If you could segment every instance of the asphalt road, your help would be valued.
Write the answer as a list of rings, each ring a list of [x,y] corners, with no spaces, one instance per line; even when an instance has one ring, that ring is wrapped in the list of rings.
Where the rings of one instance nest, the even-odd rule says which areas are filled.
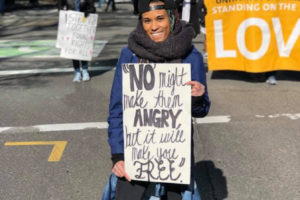
[[[0,194],[0,200],[91,200],[100,199],[111,168],[110,151],[107,142],[106,121],[108,114],[109,95],[114,72],[112,68],[116,64],[120,51],[127,43],[127,36],[135,26],[137,19],[132,13],[131,4],[118,4],[118,11],[114,13],[98,10],[99,18],[96,40],[107,41],[103,50],[90,64],[92,80],[88,82],[76,84],[72,83],[73,72],[43,73],[28,73],[20,74],[21,70],[69,69],[73,66],[70,60],[58,58],[33,58],[34,53],[26,55],[22,54],[0,58]],[[195,125],[195,139],[196,175],[198,185],[203,200],[300,200],[300,193],[300,73],[296,72],[278,72],[278,85],[270,86],[265,83],[263,75],[256,75],[238,72],[226,71],[216,72],[208,71],[207,76],[209,94],[212,104],[207,121],[199,121]],[[7,13],[1,19],[0,30],[1,45],[4,41],[15,41],[56,40],[58,11],[51,7],[40,9],[23,9]],[[201,51],[203,50],[203,36],[198,36],[194,41],[196,47]],[[15,75],[3,75],[8,71],[16,73]],[[16,45],[11,48],[21,48]]]

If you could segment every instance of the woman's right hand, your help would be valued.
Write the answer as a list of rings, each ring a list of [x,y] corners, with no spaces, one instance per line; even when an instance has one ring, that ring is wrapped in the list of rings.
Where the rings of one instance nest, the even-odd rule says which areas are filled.
[[[124,165],[124,161],[120,160],[122,161],[119,161],[113,166],[112,171],[116,176],[121,178],[124,177],[130,182],[131,182],[131,180],[130,176],[126,173]]]

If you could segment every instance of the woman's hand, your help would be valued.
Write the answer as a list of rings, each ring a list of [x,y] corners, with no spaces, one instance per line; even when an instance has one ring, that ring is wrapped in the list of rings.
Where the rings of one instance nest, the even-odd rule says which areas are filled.
[[[185,84],[190,85],[191,85],[191,95],[196,97],[201,96],[204,94],[205,90],[205,86],[201,83],[197,81],[190,81]]]
[[[112,169],[112,171],[116,176],[121,178],[124,177],[130,182],[131,180],[130,176],[126,173],[124,165],[124,161],[120,160],[122,161],[118,161],[114,166]]]

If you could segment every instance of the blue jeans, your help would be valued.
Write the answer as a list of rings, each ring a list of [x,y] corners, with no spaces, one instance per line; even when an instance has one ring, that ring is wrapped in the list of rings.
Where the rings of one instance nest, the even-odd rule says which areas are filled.
[[[118,178],[113,174],[111,174],[107,183],[105,187],[104,192],[102,196],[102,200],[113,200],[115,199],[116,187]]]
[[[101,8],[104,1],[105,0],[99,0],[98,3],[98,8]]]
[[[115,200],[117,182],[118,178],[113,174],[111,174],[107,183],[104,190],[103,197],[102,195],[102,200]],[[201,200],[200,194],[199,194],[196,182],[194,180],[194,193],[193,193],[190,191],[186,190],[183,192],[181,192],[181,194],[182,200]],[[155,196],[151,196],[149,200],[156,200],[160,199],[159,196],[164,195],[164,186],[161,184],[156,184],[155,189]]]

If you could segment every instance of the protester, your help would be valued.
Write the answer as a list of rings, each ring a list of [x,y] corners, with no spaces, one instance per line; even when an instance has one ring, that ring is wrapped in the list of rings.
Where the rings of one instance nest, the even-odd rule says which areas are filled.
[[[191,0],[183,0],[182,3],[183,1],[182,7],[181,18],[182,20],[187,22],[187,24],[190,20],[191,10]]]
[[[200,27],[200,33],[204,34],[203,35],[203,39],[204,37],[203,41],[204,47],[203,52],[204,52],[203,54],[204,60],[207,60],[208,56],[207,50],[206,37],[206,32],[205,21],[205,17],[207,13],[207,11],[206,7],[204,3],[204,0],[199,0],[199,15],[200,23],[199,21]]]
[[[39,4],[38,0],[29,0],[30,5],[34,6],[35,7],[39,6]]]
[[[200,12],[199,4],[198,0],[176,0],[176,3],[182,20],[192,24],[193,27],[196,34],[195,33],[195,37],[200,33],[199,16],[199,10]]]
[[[84,12],[85,17],[88,17],[90,13],[95,13],[96,11],[93,0],[67,0],[67,9],[74,10],[82,12]],[[88,71],[88,61],[86,61],[72,60],[73,64],[74,71],[74,75],[73,82],[88,81],[90,80],[90,77]],[[82,72],[81,74],[80,65],[81,64]]]
[[[132,0],[133,6],[134,11],[133,12],[134,15],[138,15],[138,0]]]
[[[113,0],[108,0],[107,3],[107,5],[105,11],[106,13],[108,11],[110,4],[112,7],[112,11],[116,11],[117,10],[115,5],[115,1]]]
[[[58,8],[58,10],[63,10],[66,5],[67,7],[67,3],[66,0],[58,0],[57,4]]]
[[[4,0],[0,0],[0,14],[3,15],[4,15]]]
[[[105,0],[98,0],[98,8],[101,8],[104,1]]]
[[[205,72],[201,53],[192,45],[192,40],[195,34],[191,25],[179,20],[179,16],[175,8],[175,4],[173,0],[142,0],[138,5],[140,17],[136,29],[129,35],[128,46],[123,49],[121,53],[118,61],[111,91],[108,122],[109,124],[108,133],[111,150],[113,166],[112,171],[113,172],[103,194],[102,200],[113,199],[124,200],[128,199],[133,200],[140,200],[144,198],[145,190],[149,191],[149,188],[154,188],[151,194],[151,199],[162,197],[172,200],[182,199],[187,200],[201,200],[194,177],[194,154],[193,147],[194,143],[192,139],[191,152],[191,181],[190,185],[176,184],[168,184],[132,181],[124,169],[124,149],[123,126],[122,93],[122,64],[129,63],[177,63],[179,62],[191,64],[191,81],[186,84],[191,86],[192,96],[192,117],[204,117],[208,112],[210,107],[210,103],[207,91]],[[191,136],[193,139],[193,132]]]
[[[270,85],[276,85],[277,84],[276,77],[276,71],[269,71],[271,72],[267,72],[266,75],[266,82]]]

